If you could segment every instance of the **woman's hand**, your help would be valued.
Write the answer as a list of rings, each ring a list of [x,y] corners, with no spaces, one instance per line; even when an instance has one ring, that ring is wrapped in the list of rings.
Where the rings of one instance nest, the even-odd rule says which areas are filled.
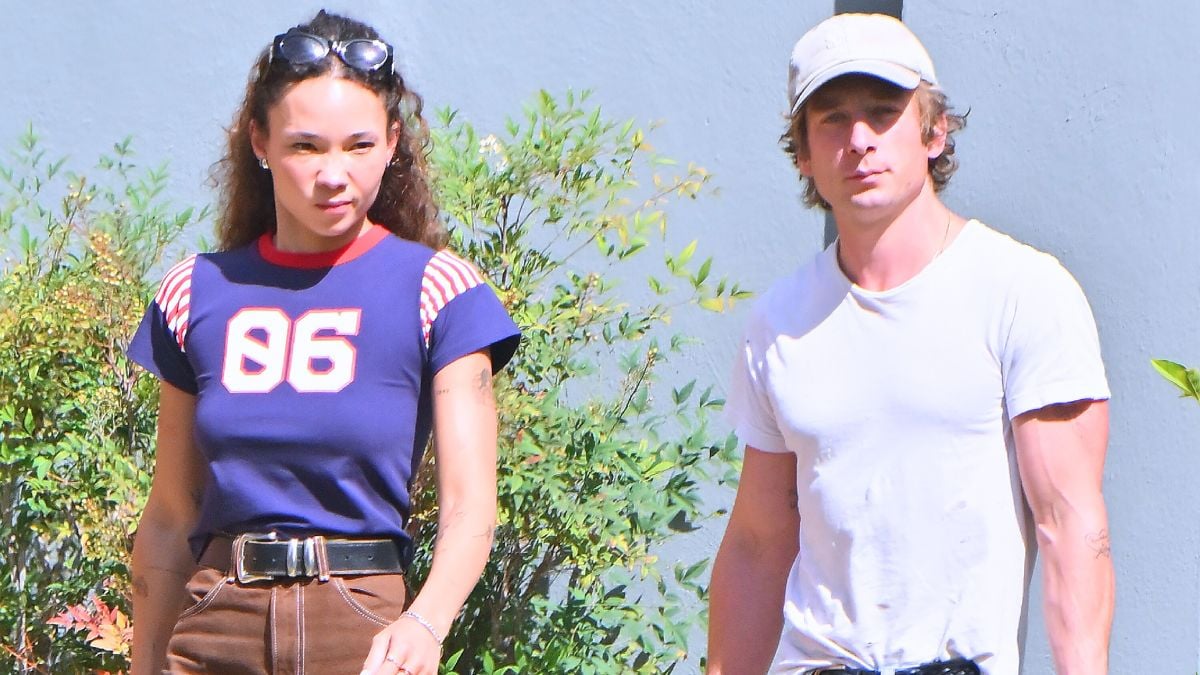
[[[377,634],[373,640],[371,649],[365,662],[361,675],[437,675],[441,658],[441,646],[429,630],[412,617],[403,616]]]

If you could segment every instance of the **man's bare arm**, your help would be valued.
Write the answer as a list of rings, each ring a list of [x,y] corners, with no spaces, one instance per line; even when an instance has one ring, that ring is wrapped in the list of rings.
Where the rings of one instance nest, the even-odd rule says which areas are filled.
[[[795,455],[767,453],[747,446],[737,497],[715,562],[710,589],[710,613],[708,675],[760,675],[766,671],[774,655],[782,626],[784,596],[787,576],[798,549],[799,516],[797,507]]]
[[[1107,672],[1108,651],[1114,603],[1114,577],[1106,509],[1101,490],[1108,435],[1108,407],[1106,401],[1083,401],[1053,406],[1019,415],[1013,423],[1022,486],[1034,516],[1043,572],[1046,621],[1056,668],[1060,675],[1099,675]]]

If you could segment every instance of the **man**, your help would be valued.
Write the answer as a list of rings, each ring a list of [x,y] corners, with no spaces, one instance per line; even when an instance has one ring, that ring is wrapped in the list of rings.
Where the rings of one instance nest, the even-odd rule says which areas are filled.
[[[1078,285],[1055,259],[948,209],[937,196],[955,168],[952,136],[963,119],[950,113],[926,50],[901,22],[883,15],[847,14],[827,19],[799,40],[791,57],[791,123],[783,141],[806,183],[806,201],[832,212],[839,239],[817,258],[770,289],[754,309],[730,387],[728,413],[746,447],[740,487],[712,575],[709,673],[912,673],[1016,675],[1032,557],[1041,549],[1046,621],[1058,673],[1105,674],[1114,587],[1101,482],[1107,439],[1107,389],[1093,317]]]

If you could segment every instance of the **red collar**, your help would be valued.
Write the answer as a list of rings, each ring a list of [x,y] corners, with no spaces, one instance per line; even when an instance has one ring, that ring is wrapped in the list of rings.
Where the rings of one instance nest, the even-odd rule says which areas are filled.
[[[266,261],[280,266],[311,269],[331,267],[349,262],[361,256],[390,234],[388,230],[378,224],[374,224],[367,231],[348,244],[335,250],[313,253],[300,253],[280,251],[273,242],[273,235],[269,232],[262,235],[257,243],[259,253]]]

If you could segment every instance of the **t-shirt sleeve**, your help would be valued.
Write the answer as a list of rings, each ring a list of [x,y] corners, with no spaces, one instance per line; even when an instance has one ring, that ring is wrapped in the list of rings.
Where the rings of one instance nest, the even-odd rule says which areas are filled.
[[[740,440],[745,444],[768,453],[784,453],[790,451],[779,428],[769,391],[766,364],[766,355],[770,342],[765,334],[765,319],[756,313],[745,332],[742,344],[733,364],[724,415],[734,428]]]
[[[195,374],[186,354],[186,338],[188,325],[191,294],[191,276],[197,259],[193,256],[176,265],[165,275],[153,300],[148,307],[128,349],[128,354],[131,359],[159,378],[184,391],[195,394],[198,390]]]
[[[508,363],[516,351],[520,338],[519,330],[492,289],[474,267],[444,249],[435,254],[426,265],[422,282],[421,317],[431,371],[435,373],[457,359],[483,349],[490,349],[493,372],[497,372]]]
[[[1003,355],[1005,397],[1010,418],[1051,405],[1083,400],[1107,400],[1110,395],[1102,360],[1097,329],[1090,307],[1080,286],[1065,268],[1049,255],[1029,268],[1014,303],[1012,319]]]

